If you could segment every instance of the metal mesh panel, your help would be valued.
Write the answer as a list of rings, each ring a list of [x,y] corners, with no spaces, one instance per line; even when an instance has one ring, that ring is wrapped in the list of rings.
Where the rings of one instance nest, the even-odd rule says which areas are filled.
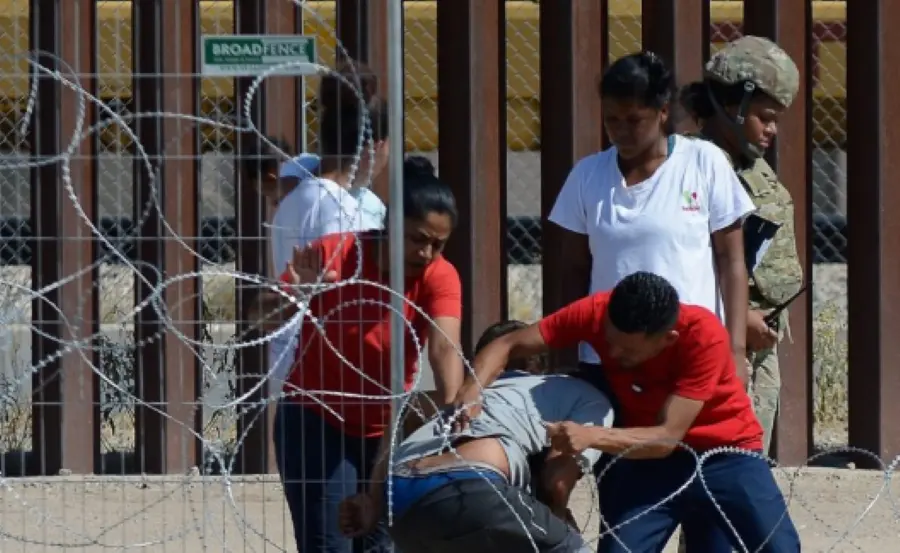
[[[847,405],[847,269],[846,198],[847,184],[846,161],[846,28],[844,19],[835,20],[820,12],[813,22],[812,53],[813,93],[812,104],[813,159],[812,168],[813,187],[812,210],[814,224],[813,251],[815,265],[813,275],[814,311],[813,355],[816,427],[816,440],[824,445],[846,443]]]
[[[507,242],[509,318],[530,322],[540,318],[542,311],[541,264],[539,227],[541,211],[540,96],[539,18],[538,4],[518,3],[508,6],[506,17],[507,109],[507,209],[508,215]]]
[[[32,445],[30,372],[30,325],[32,321],[32,308],[27,291],[31,285],[31,261],[33,250],[27,239],[34,231],[29,219],[31,208],[31,188],[28,169],[17,166],[26,162],[30,147],[28,143],[29,121],[26,114],[30,104],[33,109],[34,94],[29,79],[29,66],[22,56],[17,59],[10,56],[3,59],[0,68],[0,170],[0,324],[3,328],[0,333],[0,446],[2,452],[29,450]],[[4,52],[27,52],[30,17],[22,5],[15,9],[5,20],[0,36],[0,48]],[[0,469],[5,473],[13,468],[5,459]]]

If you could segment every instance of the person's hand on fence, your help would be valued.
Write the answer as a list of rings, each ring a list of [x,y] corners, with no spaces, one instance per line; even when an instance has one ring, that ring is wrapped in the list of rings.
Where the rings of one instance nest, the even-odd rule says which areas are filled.
[[[335,282],[338,278],[337,271],[330,269],[323,273],[324,261],[321,256],[321,250],[313,244],[305,247],[294,246],[291,262],[287,264],[283,278],[286,283],[292,285],[315,284],[319,282],[328,283]]]
[[[572,422],[558,422],[556,423],[547,423],[546,428],[549,442],[552,448],[564,454],[573,455],[577,455],[591,447],[591,436],[590,429],[583,425]]]
[[[777,344],[778,338],[778,334],[767,325],[764,319],[765,313],[758,310],[751,310],[748,312],[746,344],[749,351],[762,351],[773,348]]]
[[[339,509],[339,528],[344,535],[350,537],[360,537],[371,533],[376,527],[380,517],[380,509],[377,500],[367,493],[361,493],[350,497],[341,502]]]

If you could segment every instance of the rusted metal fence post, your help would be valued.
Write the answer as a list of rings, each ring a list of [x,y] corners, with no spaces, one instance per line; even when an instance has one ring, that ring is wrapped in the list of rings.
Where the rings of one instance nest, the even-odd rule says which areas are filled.
[[[347,53],[338,52],[343,55],[349,55],[353,60],[365,63],[378,77],[381,97],[386,97],[387,75],[388,68],[386,63],[387,51],[387,0],[336,0],[337,40]],[[371,188],[386,204],[388,200],[388,171],[384,172],[374,179]],[[394,144],[398,147],[402,147],[403,141],[401,137],[396,137]]]
[[[166,117],[138,118],[134,124],[138,139],[155,171],[149,174],[144,158],[135,150],[135,223],[139,234],[136,245],[139,274],[136,286],[136,304],[155,297],[135,318],[137,407],[135,451],[139,470],[148,473],[182,473],[200,464],[201,444],[191,433],[201,429],[202,413],[197,403],[200,374],[198,352],[187,341],[200,339],[200,282],[198,277],[174,281],[169,279],[200,270],[197,250],[199,227],[199,187],[198,134],[194,123]],[[165,112],[183,114],[197,114],[198,88],[196,59],[198,3],[192,1],[134,0],[133,5],[133,85],[135,110],[140,113]],[[178,330],[187,340],[171,331],[170,327]],[[159,285],[170,280],[159,294]]]
[[[261,386],[254,390],[268,372],[269,362],[266,345],[240,349],[237,358],[237,393],[248,400],[242,405],[238,423],[238,436],[243,436],[237,456],[235,471],[240,474],[260,474],[274,472],[276,467],[273,447],[270,439],[271,411],[266,404],[267,386]],[[259,152],[262,144],[257,134],[247,133],[237,136],[235,166],[237,228],[237,271],[260,275],[268,274],[270,251],[263,223],[267,219],[265,202],[252,184],[240,169],[240,161],[247,152]],[[251,120],[267,135],[285,139],[292,148],[290,155],[296,154],[301,130],[299,123],[302,98],[297,77],[270,76],[262,85],[251,106]],[[259,2],[255,0],[234,0],[235,30],[236,34],[299,34],[302,29],[301,9],[289,2]],[[258,339],[262,335],[244,316],[255,296],[254,292],[247,293],[239,286],[236,296],[237,310],[237,335],[242,342]],[[254,77],[236,78],[235,100],[240,120],[244,118],[244,101]],[[280,272],[281,268],[273,267],[273,271]]]
[[[572,283],[557,269],[563,266],[560,246],[561,230],[546,220],[574,163],[583,157],[603,149],[603,132],[598,85],[600,77],[608,59],[608,6],[606,0],[557,0],[540,4],[540,18],[541,178],[542,250],[543,285],[543,314],[549,314],[588,291],[572,291]],[[578,360],[573,350],[557,361],[570,363]]]
[[[78,213],[66,189],[61,161],[31,169],[31,219],[34,236],[32,248],[32,289],[38,290],[50,287],[43,297],[32,301],[32,361],[39,369],[33,376],[33,461],[27,471],[44,475],[57,475],[62,468],[77,473],[92,473],[99,456],[99,382],[83,352],[67,344],[89,338],[98,331],[98,298],[92,286],[99,271],[89,268],[95,261],[97,252],[95,240],[87,224]],[[37,61],[50,69],[54,69],[89,93],[96,93],[96,6],[93,0],[30,0],[30,49],[57,55],[64,64],[48,56],[38,56]],[[82,132],[93,124],[96,112],[93,105],[49,75],[37,76],[37,100],[29,140],[34,161],[44,161],[64,153],[76,133]],[[86,216],[94,221],[97,208],[96,139],[78,140],[77,148],[71,157],[71,185]]]
[[[700,79],[702,75],[704,61],[708,58],[710,45],[709,34],[709,2],[705,0],[642,0],[642,49],[660,55],[669,65],[675,73],[677,85],[681,86]]]
[[[786,2],[775,0],[755,0],[744,4],[744,34],[769,37],[785,50],[795,62],[803,79],[797,98],[779,122],[779,132],[776,143],[769,153],[768,159],[792,194],[795,212],[795,225],[799,256],[807,281],[813,279],[812,252],[812,163],[811,104],[812,76],[809,68],[812,14],[810,2]],[[813,449],[812,362],[812,315],[813,295],[811,290],[798,301],[790,308],[792,340],[785,340],[779,347],[782,387],[775,444],[775,456],[781,464],[803,465]]]
[[[892,23],[900,18],[900,4],[893,0],[868,0],[847,2],[847,89],[847,138],[848,172],[854,184],[848,188],[848,230],[849,404],[849,444],[873,452],[888,461],[900,451],[900,432],[896,429],[900,416],[900,372],[897,365],[900,354],[900,250],[900,219],[892,211],[900,206],[900,189],[895,181],[900,171],[900,103],[900,44],[893,35]]]
[[[336,0],[336,35],[339,44],[353,60],[362,61],[368,63],[370,50],[370,32],[371,10],[375,4],[384,3],[379,1],[375,2],[368,0]],[[342,54],[339,47],[337,54]]]
[[[438,100],[439,166],[440,177],[452,187],[459,208],[460,224],[447,246],[446,254],[460,272],[464,297],[462,349],[469,353],[483,330],[506,315],[506,257],[503,247],[506,228],[506,213],[503,190],[506,176],[505,61],[505,8],[503,0],[459,0],[437,3],[438,88],[441,93]]]

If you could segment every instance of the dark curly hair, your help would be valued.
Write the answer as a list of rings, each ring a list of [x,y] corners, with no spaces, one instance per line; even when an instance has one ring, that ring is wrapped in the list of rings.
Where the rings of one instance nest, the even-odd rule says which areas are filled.
[[[666,279],[653,273],[640,271],[630,274],[620,281],[612,291],[607,308],[607,314],[612,325],[618,330],[627,334],[639,333],[653,335],[670,330],[676,323],[680,309],[680,303],[677,291]]]

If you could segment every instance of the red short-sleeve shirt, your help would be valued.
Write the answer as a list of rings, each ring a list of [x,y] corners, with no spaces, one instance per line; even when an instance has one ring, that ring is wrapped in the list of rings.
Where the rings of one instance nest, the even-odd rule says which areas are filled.
[[[292,399],[320,412],[330,423],[340,426],[346,434],[369,437],[380,436],[389,425],[391,376],[390,364],[391,350],[391,293],[372,283],[387,287],[388,277],[379,270],[377,256],[380,239],[377,232],[360,234],[344,233],[326,236],[315,242],[326,268],[337,272],[339,282],[355,276],[367,282],[347,283],[314,296],[309,305],[310,314],[318,320],[320,329],[306,317],[301,328],[295,364],[287,378],[284,391],[292,394]],[[407,279],[404,316],[422,347],[431,324],[409,304],[418,305],[430,318],[461,317],[461,285],[458,273],[451,263],[439,255],[419,277]],[[405,389],[410,389],[414,379],[419,352],[408,325],[405,337]],[[357,276],[360,249],[362,253],[362,269]],[[298,393],[311,392],[318,401]],[[321,391],[350,394],[354,397],[330,394]]]
[[[589,343],[598,353],[612,391],[619,402],[623,422],[626,427],[649,427],[659,424],[659,417],[669,396],[676,395],[704,402],[703,407],[683,440],[688,446],[701,451],[726,446],[757,450],[762,448],[762,429],[754,413],[751,402],[735,369],[727,331],[716,316],[705,308],[683,304],[675,328],[680,337],[673,345],[638,367],[623,369],[611,358],[605,337],[603,320],[611,292],[601,292],[577,301],[544,318],[538,326],[547,345],[553,349],[571,347],[582,341]]]

